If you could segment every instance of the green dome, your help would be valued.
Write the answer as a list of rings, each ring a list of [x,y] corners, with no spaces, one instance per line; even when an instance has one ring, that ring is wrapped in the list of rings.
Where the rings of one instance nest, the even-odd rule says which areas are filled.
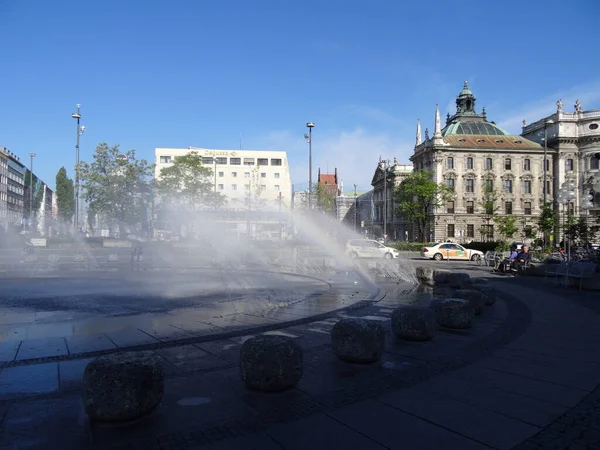
[[[459,97],[468,96],[473,96],[472,92],[471,91],[468,87],[468,82],[464,80],[464,84],[463,88],[459,94]]]
[[[510,135],[510,134],[496,125],[488,122],[457,121],[452,123],[446,127],[442,131],[443,136],[464,134],[471,135]]]

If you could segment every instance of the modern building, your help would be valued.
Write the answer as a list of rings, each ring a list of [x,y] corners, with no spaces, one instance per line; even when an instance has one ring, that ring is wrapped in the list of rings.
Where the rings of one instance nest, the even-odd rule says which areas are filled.
[[[561,212],[566,210],[578,217],[587,217],[590,223],[594,222],[600,217],[600,110],[583,110],[581,103],[577,99],[573,112],[563,111],[563,102],[559,99],[555,113],[529,124],[524,119],[523,123],[522,136],[541,145],[546,144],[548,165],[548,171],[546,175],[547,193],[547,201],[553,204],[556,211]],[[571,198],[559,199],[560,188],[568,180],[573,180],[576,186],[575,195]]]
[[[373,199],[374,213],[372,233],[376,236],[381,238],[393,240],[407,240],[412,231],[412,224],[395,215],[394,192],[395,188],[400,185],[405,178],[413,172],[413,164],[399,164],[396,158],[391,162],[380,158],[371,183],[373,187]]]
[[[19,157],[4,147],[0,147],[0,225],[6,230],[10,228],[16,229],[20,227],[22,223],[24,210],[24,179],[26,168],[20,161]]]
[[[422,136],[420,122],[417,126],[416,144],[411,159],[416,170],[429,170],[435,182],[447,185],[453,192],[448,202],[435,208],[432,212],[429,229],[429,239],[433,241],[454,240],[462,242],[476,240],[492,240],[500,238],[492,218],[498,216],[519,216],[519,236],[535,225],[542,209],[543,198],[544,146],[523,136],[512,135],[487,119],[485,108],[477,112],[475,98],[466,81],[456,100],[456,114],[447,115],[445,126],[441,127],[439,107],[436,107],[433,137],[426,128],[424,140]],[[484,200],[489,192],[495,193],[492,215],[486,206]]]
[[[172,164],[175,158],[195,151],[203,158],[203,164],[213,170],[215,190],[227,197],[227,208],[245,210],[249,197],[258,197],[270,208],[291,208],[292,188],[287,156],[286,151],[248,150],[219,150],[190,147],[186,149],[160,148],[155,148],[155,175],[156,179],[160,178],[160,170]]]

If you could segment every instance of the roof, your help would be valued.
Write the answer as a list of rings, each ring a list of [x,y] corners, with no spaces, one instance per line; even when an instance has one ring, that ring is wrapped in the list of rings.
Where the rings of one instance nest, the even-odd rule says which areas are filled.
[[[519,136],[508,135],[498,136],[467,134],[460,135],[452,134],[453,135],[444,136],[444,142],[454,147],[463,148],[494,148],[517,149],[525,149],[529,150],[534,149],[538,150],[542,149],[542,146],[534,142]]]
[[[509,136],[510,134],[493,123],[480,121],[457,121],[451,123],[442,130],[442,134],[444,137],[448,135],[482,135],[505,136]]]
[[[319,181],[318,181],[320,184],[335,185],[337,184],[335,174],[320,174],[319,177]]]

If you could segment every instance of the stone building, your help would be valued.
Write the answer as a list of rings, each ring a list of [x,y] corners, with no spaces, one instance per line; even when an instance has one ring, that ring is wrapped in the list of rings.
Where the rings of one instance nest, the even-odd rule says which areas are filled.
[[[524,119],[523,123],[522,136],[543,145],[546,140],[549,171],[547,176],[548,194],[547,201],[553,203],[555,210],[562,213],[569,211],[579,217],[587,217],[590,223],[595,222],[600,215],[600,109],[584,111],[578,99],[575,103],[573,112],[563,111],[563,102],[559,99],[556,112],[528,125]],[[574,180],[576,187],[575,196],[567,202],[562,204],[558,200],[558,194],[561,187],[567,180]],[[559,234],[558,238],[563,239]]]
[[[20,158],[16,155],[4,147],[0,147],[0,225],[5,231],[10,228],[19,230],[22,225],[24,210],[24,179],[26,170],[24,164],[20,162]]]
[[[417,126],[416,144],[411,159],[416,170],[429,170],[436,182],[445,184],[453,190],[452,199],[432,211],[429,239],[437,242],[447,240],[466,242],[477,240],[492,240],[500,238],[491,215],[484,205],[485,193],[491,191],[496,193],[493,211],[495,216],[519,215],[518,227],[521,231],[513,237],[520,237],[526,228],[535,226],[542,207],[543,188],[542,183],[544,147],[537,143],[522,136],[512,135],[487,119],[485,108],[478,113],[476,109],[476,99],[466,81],[456,100],[456,114],[447,116],[445,126],[441,128],[439,107],[436,107],[433,137],[426,128],[423,140],[419,122]]]
[[[413,172],[413,165],[409,165],[399,164],[395,157],[392,164],[388,161],[380,158],[371,183],[373,187],[373,206],[374,212],[372,221],[373,229],[372,231],[375,236],[392,240],[407,240],[412,234],[412,226],[403,219],[394,215],[395,206],[394,203],[394,190],[404,179],[408,175]]]

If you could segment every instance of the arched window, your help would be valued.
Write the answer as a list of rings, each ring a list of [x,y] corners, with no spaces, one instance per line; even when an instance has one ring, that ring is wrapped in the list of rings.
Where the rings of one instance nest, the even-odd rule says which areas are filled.
[[[467,157],[466,160],[466,169],[471,170],[473,169],[473,158],[471,157]]]
[[[511,165],[512,167],[511,160],[510,158],[506,158],[505,161],[505,170],[511,170]]]

